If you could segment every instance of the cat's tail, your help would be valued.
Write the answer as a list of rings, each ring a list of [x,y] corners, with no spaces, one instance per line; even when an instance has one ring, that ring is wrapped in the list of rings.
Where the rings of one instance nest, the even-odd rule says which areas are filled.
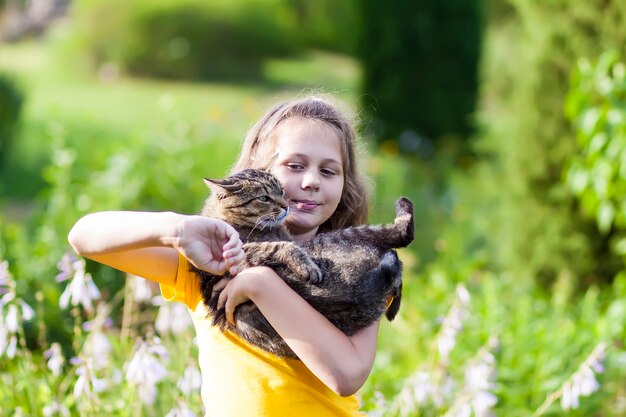
[[[396,233],[392,235],[396,240],[392,247],[396,248],[408,246],[414,239],[414,213],[413,204],[407,197],[400,197],[396,203],[396,216],[393,227]]]

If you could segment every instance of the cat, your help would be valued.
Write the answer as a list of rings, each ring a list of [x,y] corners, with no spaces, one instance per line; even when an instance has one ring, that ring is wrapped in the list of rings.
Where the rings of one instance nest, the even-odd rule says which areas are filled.
[[[298,294],[349,337],[376,321],[384,314],[392,321],[400,307],[402,283],[402,264],[393,248],[407,247],[414,239],[413,203],[405,197],[396,202],[396,217],[393,224],[357,226],[318,234],[312,241],[295,244],[282,221],[287,217],[289,205],[280,182],[271,174],[262,170],[248,169],[222,179],[204,179],[212,191],[202,210],[202,215],[221,219],[234,226],[244,244],[245,258],[239,270],[254,266],[270,266]],[[235,310],[236,326],[226,321],[224,308],[217,309],[218,291],[213,291],[213,286],[224,277],[193,269],[201,275],[201,293],[214,325],[218,325],[222,331],[231,331],[251,344],[281,357],[298,358],[251,301],[241,304]]]

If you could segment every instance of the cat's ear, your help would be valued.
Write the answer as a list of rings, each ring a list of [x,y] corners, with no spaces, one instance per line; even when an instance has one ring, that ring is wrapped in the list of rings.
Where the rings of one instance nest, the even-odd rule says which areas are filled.
[[[227,179],[212,179],[204,178],[204,181],[211,191],[219,196],[228,193],[234,193],[241,190],[241,184],[230,181]]]

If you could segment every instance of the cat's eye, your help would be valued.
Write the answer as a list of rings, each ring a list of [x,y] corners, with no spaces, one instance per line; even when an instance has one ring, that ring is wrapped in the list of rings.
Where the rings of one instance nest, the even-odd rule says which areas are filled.
[[[256,199],[260,201],[263,202],[269,202],[271,200],[269,196],[265,195],[263,196],[261,196]]]

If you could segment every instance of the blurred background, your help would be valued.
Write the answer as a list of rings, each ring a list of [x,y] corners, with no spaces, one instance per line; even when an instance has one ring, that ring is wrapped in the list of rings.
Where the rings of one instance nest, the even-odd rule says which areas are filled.
[[[70,258],[66,235],[76,219],[91,211],[124,209],[197,213],[207,193],[201,178],[222,176],[233,162],[247,129],[276,101],[310,93],[332,93],[354,111],[364,149],[363,168],[372,179],[371,222],[392,220],[395,200],[405,194],[416,204],[416,241],[400,254],[405,264],[403,305],[398,319],[383,325],[375,367],[359,397],[369,416],[528,416],[533,415],[626,416],[626,71],[626,2],[616,0],[560,1],[518,0],[317,0],[135,0],[0,0],[0,393],[1,415],[201,415],[193,334],[186,320],[159,302],[158,289],[106,267]],[[131,371],[137,358],[152,364],[152,376],[141,379]],[[169,321],[183,324],[175,330],[163,324]]]

